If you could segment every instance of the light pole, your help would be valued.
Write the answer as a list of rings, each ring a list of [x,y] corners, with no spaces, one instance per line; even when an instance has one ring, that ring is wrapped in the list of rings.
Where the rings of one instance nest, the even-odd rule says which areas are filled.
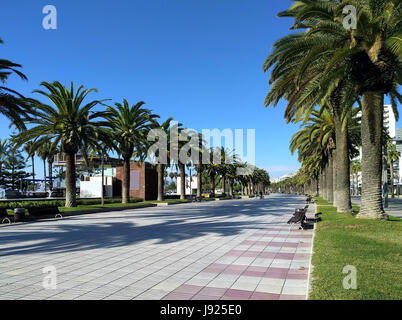
[[[192,191],[192,186],[191,181],[192,183],[192,177],[191,168],[189,169],[190,175],[189,179],[190,177],[190,192],[191,202],[193,198]]]
[[[101,169],[102,173],[101,171],[102,179],[101,177],[102,183],[101,181],[102,186],[101,191],[101,205],[104,206],[104,152],[102,148],[101,163]]]

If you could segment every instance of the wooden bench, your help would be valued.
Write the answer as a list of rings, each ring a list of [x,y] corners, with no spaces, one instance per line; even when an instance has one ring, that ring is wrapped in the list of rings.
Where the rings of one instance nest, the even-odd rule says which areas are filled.
[[[296,209],[296,210],[293,216],[287,223],[289,224],[294,223],[294,224],[299,223],[301,223],[305,218],[305,211],[302,209]]]
[[[317,222],[317,219],[308,219],[306,216],[307,210],[309,206],[310,205],[306,205],[304,208],[300,209],[296,209],[293,216],[287,223],[289,224],[293,223],[295,224],[299,222],[301,226],[298,228],[303,230],[308,229],[312,229],[315,222]]]

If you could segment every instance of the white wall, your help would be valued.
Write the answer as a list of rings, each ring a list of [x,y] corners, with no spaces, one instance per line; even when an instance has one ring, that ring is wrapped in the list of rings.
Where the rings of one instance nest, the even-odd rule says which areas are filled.
[[[102,196],[102,185],[101,181],[81,181],[80,186],[80,197],[83,198],[101,198]]]
[[[185,193],[186,195],[190,195],[191,194],[190,185],[190,177],[186,177],[186,188]],[[196,192],[197,188],[197,177],[192,177],[191,185],[191,189]],[[177,194],[181,194],[181,178],[179,177],[177,177]]]

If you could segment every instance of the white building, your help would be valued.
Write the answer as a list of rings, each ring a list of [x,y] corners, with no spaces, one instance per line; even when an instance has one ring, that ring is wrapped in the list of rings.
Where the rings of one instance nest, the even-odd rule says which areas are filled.
[[[299,170],[298,170],[294,173],[292,173],[284,175],[278,178],[275,178],[271,179],[272,183],[277,183],[293,177],[297,174]]]
[[[186,179],[185,186],[186,186],[185,190],[185,194],[187,195],[196,194],[197,192],[197,178],[196,176],[192,176],[190,180],[190,177],[186,177]],[[179,177],[177,177],[177,194],[181,194],[181,178]]]

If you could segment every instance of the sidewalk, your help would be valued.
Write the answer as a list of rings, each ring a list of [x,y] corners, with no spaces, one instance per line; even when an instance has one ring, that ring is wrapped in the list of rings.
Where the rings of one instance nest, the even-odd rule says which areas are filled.
[[[219,299],[226,300],[303,300],[307,299],[309,285],[308,280],[312,246],[313,230],[299,230],[299,225],[288,226],[285,222],[292,216],[293,212],[282,216],[272,223],[252,234],[245,240],[240,243],[214,263],[210,265],[193,278],[164,297],[164,300],[215,300]],[[315,212],[314,205],[310,205],[309,212]]]
[[[242,300],[255,299],[262,300],[307,299],[309,269],[312,244],[313,230],[299,230],[297,225],[291,226],[286,223],[293,214],[294,210],[305,206],[305,197],[278,195],[271,195],[265,200],[242,200],[205,203],[184,204],[179,206],[157,207],[72,217],[61,220],[44,221],[1,229],[0,234],[3,240],[0,246],[0,296],[4,299],[67,299],[160,300],[219,299]],[[47,290],[43,288],[43,267],[54,266],[57,270],[57,290]]]
[[[402,218],[402,198],[388,198],[388,204],[389,202],[388,208],[384,208],[386,213],[395,217]],[[352,196],[352,203],[358,205],[362,204],[361,203],[361,197],[359,196]]]

